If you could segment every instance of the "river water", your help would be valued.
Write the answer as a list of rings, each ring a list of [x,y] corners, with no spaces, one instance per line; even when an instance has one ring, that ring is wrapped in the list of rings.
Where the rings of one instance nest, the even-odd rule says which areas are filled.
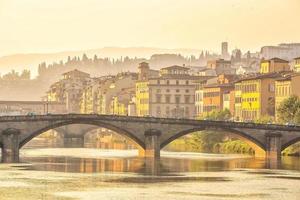
[[[194,153],[162,152],[161,160],[146,160],[137,156],[137,150],[107,150],[92,148],[39,148],[26,148],[21,150],[21,164],[0,164],[0,200],[8,199],[15,200],[24,199],[28,200],[45,199],[65,200],[76,199],[90,200],[107,199],[115,200],[122,199],[131,200],[184,199],[188,200],[197,199],[218,200],[227,199],[279,199],[300,200],[300,158],[283,157],[282,162],[272,166],[276,169],[270,169],[270,165],[262,159],[239,155],[229,155]]]

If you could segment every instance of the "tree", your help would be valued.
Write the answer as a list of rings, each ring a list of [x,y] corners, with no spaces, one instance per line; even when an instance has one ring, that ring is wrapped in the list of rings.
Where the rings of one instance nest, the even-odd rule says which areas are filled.
[[[229,120],[231,117],[232,116],[229,110],[227,109],[225,109],[221,111],[215,111],[215,110],[209,113],[206,118],[209,120],[218,120],[222,121]]]
[[[292,96],[286,99],[282,102],[277,110],[278,114],[278,118],[280,122],[287,123],[285,122],[299,123],[300,121],[300,100],[298,96]]]
[[[31,77],[30,73],[30,70],[28,70],[24,69],[21,74],[20,77],[21,80],[30,80],[30,75]]]

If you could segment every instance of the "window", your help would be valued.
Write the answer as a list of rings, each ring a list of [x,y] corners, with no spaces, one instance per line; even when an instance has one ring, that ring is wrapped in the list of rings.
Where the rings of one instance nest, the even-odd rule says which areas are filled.
[[[185,117],[188,118],[190,114],[189,107],[185,107]]]
[[[269,92],[274,92],[275,89],[273,84],[269,84]]]
[[[176,89],[176,93],[179,93],[181,91],[178,89]]]
[[[176,85],[179,85],[179,80],[176,80]]]
[[[168,105],[166,108],[166,116],[169,117],[170,113],[170,107]]]
[[[177,95],[175,97],[175,103],[178,104],[180,103],[180,97],[181,96]]]
[[[160,80],[157,80],[157,84],[160,85]]]
[[[189,85],[189,81],[187,79],[186,81],[186,85]]]
[[[186,104],[190,103],[190,97],[191,96],[187,95],[185,97],[185,102]]]
[[[166,92],[169,93],[171,91],[168,89],[166,89]]]
[[[161,110],[160,106],[157,106],[156,109],[156,113],[159,118],[161,114]]]
[[[185,92],[188,93],[189,93],[189,89],[186,89]]]
[[[167,80],[166,83],[168,86],[170,84],[169,80]]]
[[[171,96],[170,95],[166,95],[165,97],[165,101],[166,103],[170,103]]]
[[[156,96],[156,103],[161,103],[161,96],[162,95],[158,94]]]

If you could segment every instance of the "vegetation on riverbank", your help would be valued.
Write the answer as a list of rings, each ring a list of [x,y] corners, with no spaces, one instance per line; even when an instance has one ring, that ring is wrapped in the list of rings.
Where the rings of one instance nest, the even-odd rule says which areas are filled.
[[[226,136],[227,135],[225,132],[204,131],[200,132],[196,132],[184,137],[179,138],[168,145],[164,150],[177,151],[188,151],[193,152],[214,153],[234,153],[247,154],[254,155],[254,150],[248,144],[238,139],[232,139]]]

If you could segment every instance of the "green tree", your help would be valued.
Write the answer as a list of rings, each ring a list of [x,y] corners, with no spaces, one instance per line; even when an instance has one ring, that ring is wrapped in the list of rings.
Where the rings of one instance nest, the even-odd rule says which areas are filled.
[[[206,117],[208,120],[218,120],[223,121],[231,119],[232,116],[229,110],[227,109],[225,109],[221,111],[215,111],[215,110],[209,113]]]
[[[277,109],[279,121],[285,123],[287,122],[298,123],[300,122],[300,100],[298,96],[291,96],[283,101],[280,105],[278,109]]]

